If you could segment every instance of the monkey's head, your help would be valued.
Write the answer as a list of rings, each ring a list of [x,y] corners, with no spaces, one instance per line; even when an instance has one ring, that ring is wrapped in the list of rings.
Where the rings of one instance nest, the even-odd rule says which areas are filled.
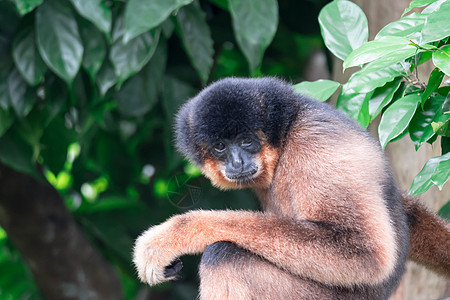
[[[224,189],[250,187],[266,187],[270,185],[278,158],[280,148],[292,122],[297,114],[299,104],[298,97],[289,85],[280,80],[273,78],[245,79],[237,78],[227,78],[212,84],[182,106],[176,118],[176,143],[178,150],[195,163],[212,182],[216,186]]]

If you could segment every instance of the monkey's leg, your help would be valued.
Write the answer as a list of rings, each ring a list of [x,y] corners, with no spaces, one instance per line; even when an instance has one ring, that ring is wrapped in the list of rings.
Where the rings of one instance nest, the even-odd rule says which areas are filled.
[[[243,273],[239,268],[247,267],[251,263],[250,258],[246,251],[229,242],[217,242],[205,248],[201,261],[199,269],[200,279],[200,299],[216,300],[235,299],[250,300],[252,299],[250,287]]]
[[[277,267],[273,264],[256,255],[229,242],[217,242],[208,246],[203,253],[200,265],[200,300],[213,300],[240,299],[244,300],[261,299],[279,300],[290,299],[320,300],[333,299],[380,299],[380,293],[375,286],[370,288],[358,287],[353,289],[329,286],[293,275]]]
[[[315,297],[320,291],[315,283],[305,281],[280,269],[274,265],[248,251],[241,248],[230,242],[217,242],[207,247],[204,251],[200,265],[200,299],[207,300],[242,299],[242,300],[263,299],[327,299],[327,297]]]

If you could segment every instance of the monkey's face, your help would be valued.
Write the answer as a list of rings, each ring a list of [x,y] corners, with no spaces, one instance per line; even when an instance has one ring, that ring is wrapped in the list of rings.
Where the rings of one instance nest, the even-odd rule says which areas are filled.
[[[261,188],[268,187],[272,181],[274,169],[278,158],[278,154],[276,150],[268,145],[255,134],[249,133],[243,133],[230,138],[222,138],[204,148],[205,154],[205,158],[204,163],[201,167],[202,171],[211,181],[216,186],[225,189],[246,188],[244,187],[257,188]]]
[[[221,173],[229,180],[243,183],[250,182],[256,175],[260,166],[260,162],[256,154],[261,151],[261,145],[257,139],[248,134],[241,134],[231,139],[222,139],[213,144],[209,150],[213,157],[222,162],[222,166],[220,169]]]

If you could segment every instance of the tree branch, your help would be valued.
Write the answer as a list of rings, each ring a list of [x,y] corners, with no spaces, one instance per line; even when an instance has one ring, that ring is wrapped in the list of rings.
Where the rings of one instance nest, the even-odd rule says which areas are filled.
[[[45,299],[123,299],[121,288],[117,275],[111,267],[85,237],[64,205],[62,198],[54,188],[47,184],[43,184],[24,174],[16,171],[0,163],[0,224],[7,233],[9,238],[31,269],[40,290]]]

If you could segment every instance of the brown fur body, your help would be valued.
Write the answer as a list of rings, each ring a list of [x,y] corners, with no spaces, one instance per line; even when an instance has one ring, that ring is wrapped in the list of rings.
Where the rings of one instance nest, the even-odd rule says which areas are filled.
[[[401,202],[401,198],[377,143],[355,124],[327,106],[294,94],[285,84],[276,79],[252,79],[254,80],[228,79],[214,85],[189,102],[180,112],[178,119],[178,148],[199,165],[205,175],[217,186],[224,189],[249,187],[254,189],[260,200],[264,212],[238,211],[193,211],[173,217],[164,223],[149,229],[136,242],[134,259],[141,279],[152,285],[175,278],[164,274],[165,268],[179,256],[204,252],[200,267],[200,299],[387,299],[400,280],[409,249],[409,233],[407,216]],[[282,115],[280,120],[268,120],[269,127],[243,124],[257,134],[262,144],[261,150],[255,158],[258,171],[252,180],[242,182],[228,179],[222,163],[208,152],[209,137],[195,130],[205,127],[212,132],[229,124],[229,119],[244,120],[238,115],[243,111],[251,119],[253,114],[261,118]],[[228,114],[227,106],[247,105],[248,100],[252,106]],[[219,96],[226,99],[218,104],[214,102]],[[228,133],[210,133],[215,138]],[[420,262],[422,248],[415,254]],[[429,265],[430,256],[423,258]],[[443,273],[449,272],[444,266]]]

